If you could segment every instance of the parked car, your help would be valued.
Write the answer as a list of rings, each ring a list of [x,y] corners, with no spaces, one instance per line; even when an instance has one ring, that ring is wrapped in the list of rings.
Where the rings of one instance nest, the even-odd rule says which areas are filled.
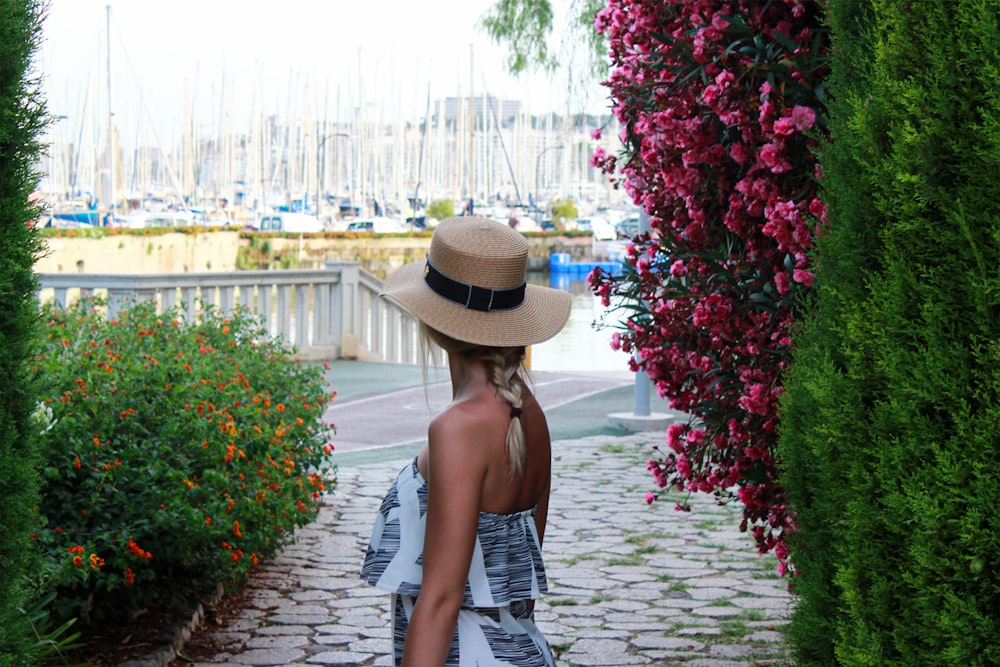
[[[256,231],[265,232],[308,233],[319,233],[325,231],[324,226],[316,216],[301,213],[285,212],[276,212],[261,216],[256,227]]]
[[[401,233],[407,231],[403,225],[391,218],[377,217],[377,218],[353,221],[347,227],[347,232],[358,233]]]

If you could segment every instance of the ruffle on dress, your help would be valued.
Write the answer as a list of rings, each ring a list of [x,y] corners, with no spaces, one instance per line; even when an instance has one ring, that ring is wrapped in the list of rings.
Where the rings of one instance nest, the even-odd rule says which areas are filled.
[[[537,599],[547,591],[547,582],[535,522],[536,509],[509,514],[480,513],[477,536],[465,589],[463,607],[502,607],[521,600]],[[386,591],[410,597],[418,597],[422,579],[423,551],[427,503],[427,484],[420,474],[415,459],[399,473],[384,498],[376,518],[361,575],[369,584]]]

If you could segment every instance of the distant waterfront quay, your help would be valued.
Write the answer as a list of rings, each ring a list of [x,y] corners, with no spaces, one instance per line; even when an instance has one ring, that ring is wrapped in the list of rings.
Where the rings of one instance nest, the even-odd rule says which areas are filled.
[[[430,234],[276,234],[246,235],[237,229],[225,228],[196,233],[160,230],[152,233],[112,231],[97,229],[76,230],[46,237],[47,252],[34,266],[40,274],[86,273],[134,274],[237,271],[240,257],[258,260],[263,263],[280,259],[288,266],[303,269],[320,269],[330,262],[358,262],[362,268],[380,278],[397,266],[424,258],[430,242]],[[529,245],[529,271],[548,271],[552,254],[567,254],[573,262],[595,262],[621,259],[625,242],[613,240],[595,240],[591,235],[526,234]]]
[[[286,242],[302,254],[308,269],[236,271],[241,235],[229,231],[198,234],[166,234],[155,236],[112,235],[101,238],[49,238],[49,252],[35,267],[42,277],[42,301],[56,300],[64,306],[77,300],[81,290],[109,297],[112,312],[132,298],[155,298],[162,309],[184,303],[192,313],[201,302],[227,310],[245,305],[264,319],[270,334],[283,337],[298,349],[303,359],[351,358],[399,363],[419,363],[414,322],[403,313],[394,311],[377,296],[381,275],[396,265],[423,259],[428,237],[312,238],[306,239],[270,238],[269,243]],[[573,296],[573,310],[567,328],[555,338],[531,350],[531,368],[539,370],[628,371],[628,356],[609,347],[616,321],[585,286],[586,272],[558,273],[546,271],[550,254],[556,251],[584,264],[593,259],[620,255],[622,249],[584,237],[531,236],[533,269],[528,275],[531,282],[569,291]],[[341,261],[348,256],[364,261]]]

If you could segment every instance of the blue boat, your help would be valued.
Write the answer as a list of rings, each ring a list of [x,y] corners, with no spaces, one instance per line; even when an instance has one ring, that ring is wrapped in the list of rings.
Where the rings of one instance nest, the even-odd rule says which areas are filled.
[[[99,226],[99,212],[96,210],[64,210],[62,211],[53,211],[51,215],[52,220],[49,226],[61,226],[60,223],[65,227],[65,223],[80,225]]]

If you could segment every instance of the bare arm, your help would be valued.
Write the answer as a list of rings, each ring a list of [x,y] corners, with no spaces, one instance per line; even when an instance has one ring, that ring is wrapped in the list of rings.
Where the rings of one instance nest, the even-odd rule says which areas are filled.
[[[425,667],[443,664],[447,656],[455,631],[478,529],[479,503],[486,467],[485,448],[475,446],[475,426],[454,413],[446,413],[431,423],[428,435],[428,496],[422,585],[410,622],[404,646],[402,667]]]
[[[549,482],[537,503],[535,519],[536,530],[538,534],[539,542],[539,546],[543,545],[547,518],[548,508],[549,506],[550,484]]]

